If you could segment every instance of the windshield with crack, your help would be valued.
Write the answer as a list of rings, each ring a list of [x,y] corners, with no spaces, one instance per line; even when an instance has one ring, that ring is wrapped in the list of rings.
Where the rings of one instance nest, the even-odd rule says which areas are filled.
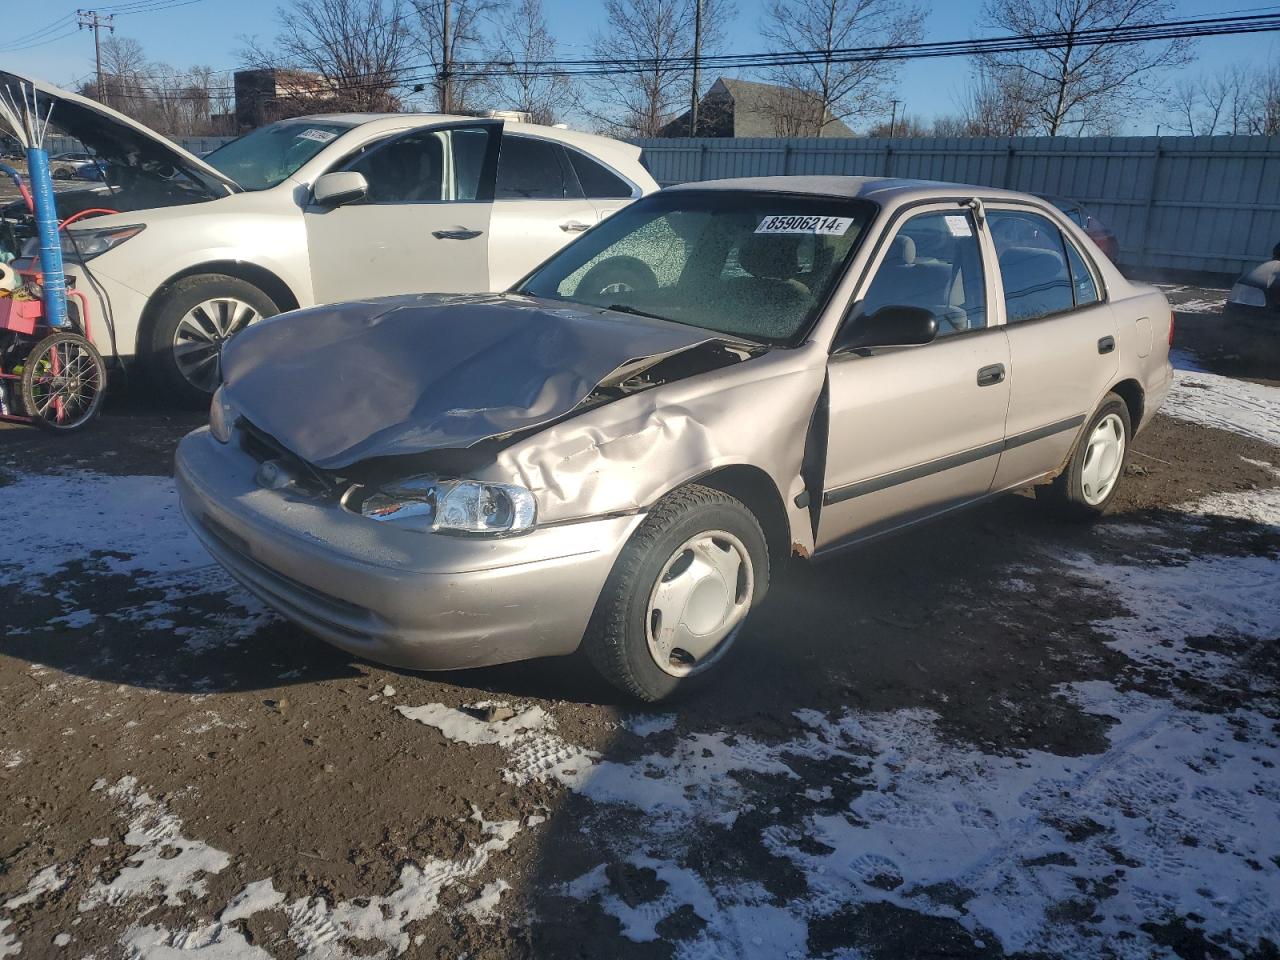
[[[875,209],[871,203],[854,199],[780,193],[721,191],[675,191],[648,196],[605,221],[555,256],[517,288],[516,292],[654,317],[766,343],[777,344],[794,342],[807,331],[845,267]]]
[[[249,191],[268,189],[279,184],[312,158],[330,142],[350,129],[350,125],[308,120],[278,122],[254,131],[213,151],[204,160]]]

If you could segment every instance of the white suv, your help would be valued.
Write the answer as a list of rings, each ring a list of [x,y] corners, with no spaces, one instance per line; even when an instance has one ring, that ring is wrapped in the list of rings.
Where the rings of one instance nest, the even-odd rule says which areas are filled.
[[[415,114],[346,114],[287,119],[255,131],[201,158],[94,101],[36,82],[46,109],[53,104],[53,125],[79,139],[106,162],[108,182],[87,191],[59,194],[59,213],[64,217],[91,207],[122,211],[81,221],[66,231],[67,273],[91,302],[94,338],[104,353],[114,352],[104,319],[110,319],[116,353],[141,359],[151,377],[171,393],[195,399],[210,394],[220,381],[221,347],[228,338],[262,316],[316,304],[403,293],[497,291],[513,284],[572,238],[658,186],[640,164],[640,148],[606,138],[557,128],[473,118]],[[21,79],[0,72],[0,88]]]

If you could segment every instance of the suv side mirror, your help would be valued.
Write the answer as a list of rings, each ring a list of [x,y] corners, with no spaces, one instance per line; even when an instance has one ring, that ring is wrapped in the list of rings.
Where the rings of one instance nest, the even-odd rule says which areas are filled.
[[[938,335],[938,321],[931,311],[920,307],[901,305],[886,305],[870,315],[854,315],[847,320],[837,334],[833,352],[872,347],[920,345],[931,343]]]
[[[313,187],[313,200],[318,205],[329,207],[336,207],[363,199],[368,195],[369,185],[363,173],[351,171],[325,173],[317,179]]]

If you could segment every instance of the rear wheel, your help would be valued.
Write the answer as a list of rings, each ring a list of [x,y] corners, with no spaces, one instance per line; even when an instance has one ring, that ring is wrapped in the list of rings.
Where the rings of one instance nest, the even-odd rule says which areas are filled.
[[[1115,496],[1128,455],[1132,431],[1128,407],[1122,398],[1113,393],[1108,394],[1083,431],[1068,466],[1051,485],[1036,488],[1037,498],[1049,502],[1057,511],[1070,518],[1086,520],[1100,516]]]
[[[708,486],[690,485],[671,493],[655,507],[624,548],[604,588],[584,641],[586,653],[597,670],[611,683],[638,699],[653,702],[687,690],[716,668],[730,652],[753,605],[767,592],[770,569],[765,537],[756,518],[740,501]]]
[[[154,319],[150,331],[148,366],[151,376],[166,393],[194,404],[206,402],[222,381],[221,355],[226,343],[249,325],[280,312],[277,304],[259,288],[239,278],[217,274],[205,274],[184,278],[165,291],[154,306]]]

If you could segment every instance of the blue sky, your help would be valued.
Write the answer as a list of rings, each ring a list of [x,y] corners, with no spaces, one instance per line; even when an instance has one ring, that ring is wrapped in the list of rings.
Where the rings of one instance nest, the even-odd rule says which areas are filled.
[[[118,33],[140,40],[151,57],[179,68],[204,63],[218,69],[236,67],[241,34],[270,36],[275,32],[274,3],[269,0],[199,0],[184,6],[149,13],[117,16]],[[926,120],[955,111],[955,95],[964,87],[969,65],[962,59],[911,61],[902,68],[899,95],[909,114]],[[93,44],[90,32],[84,30],[34,48],[0,54],[0,65],[64,85],[90,76],[93,69]],[[1232,62],[1261,63],[1280,57],[1280,35],[1259,35],[1205,39],[1198,44],[1198,62],[1188,72],[1212,71]],[[563,43],[565,56],[586,54],[593,31],[603,25],[600,4],[579,0],[543,0],[554,31]],[[980,24],[981,0],[943,0],[934,4],[926,22],[926,39],[941,40],[986,35]],[[738,13],[730,29],[727,50],[750,52],[761,48],[757,27],[765,0],[737,0]],[[70,15],[87,0],[49,0],[24,7],[20,23],[12,32],[24,34]],[[1238,12],[1232,0],[1177,0],[1179,15],[1193,17]],[[1134,118],[1131,133],[1151,133],[1160,119],[1153,110],[1151,116]],[[1252,12],[1262,8],[1244,6]]]

